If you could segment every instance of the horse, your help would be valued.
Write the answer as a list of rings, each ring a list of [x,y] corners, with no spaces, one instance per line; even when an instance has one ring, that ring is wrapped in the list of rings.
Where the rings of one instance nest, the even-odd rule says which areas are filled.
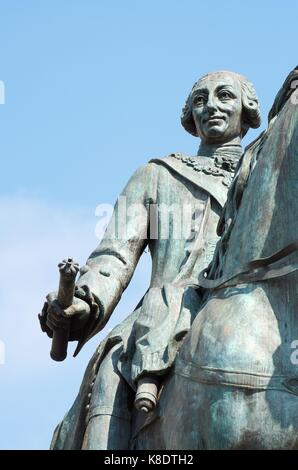
[[[205,288],[206,298],[183,342],[172,371],[163,386],[156,412],[136,420],[132,448],[137,449],[298,449],[298,361],[295,353],[298,343],[298,245],[297,240],[298,212],[298,91],[293,86],[298,75],[298,67],[287,78],[276,99],[269,115],[269,127],[244,153],[234,182],[229,191],[227,202],[219,226],[221,236],[210,268],[199,276],[198,285]]]

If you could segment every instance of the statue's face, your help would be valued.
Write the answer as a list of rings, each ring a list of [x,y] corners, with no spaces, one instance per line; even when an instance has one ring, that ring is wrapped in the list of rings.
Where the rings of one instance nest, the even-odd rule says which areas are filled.
[[[242,112],[241,85],[237,77],[227,73],[214,73],[204,78],[200,81],[192,94],[192,112],[198,135],[207,144],[225,143],[241,135],[241,116]]]

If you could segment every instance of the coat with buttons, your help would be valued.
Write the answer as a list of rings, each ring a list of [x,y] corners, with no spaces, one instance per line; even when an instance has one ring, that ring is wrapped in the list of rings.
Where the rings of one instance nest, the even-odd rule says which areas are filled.
[[[216,176],[194,171],[190,161],[197,161],[205,157],[183,157],[178,153],[165,158],[153,160],[135,172],[118,199],[113,215],[101,243],[90,256],[82,270],[77,286],[88,286],[99,309],[98,320],[85,330],[79,342],[78,350],[105,325],[130,281],[140,257],[147,245],[152,259],[152,271],[149,289],[132,315],[109,334],[108,339],[112,340],[114,336],[122,336],[124,345],[123,362],[118,366],[134,388],[139,376],[149,373],[163,375],[171,366],[182,341],[191,324],[200,304],[199,292],[183,286],[183,281],[196,280],[199,272],[208,265],[212,258],[217,239],[216,228],[222,207],[226,199],[227,191],[226,179],[220,174]],[[186,297],[181,309],[182,296]]]
[[[149,247],[152,259],[152,271],[150,285],[134,311],[115,327],[99,345],[89,363],[76,399],[71,408],[56,429],[52,440],[51,449],[81,449],[89,411],[89,398],[103,359],[112,351],[119,351],[118,370],[127,383],[135,390],[137,378],[146,373],[164,374],[171,365],[186,333],[201,304],[199,292],[190,287],[183,287],[184,280],[190,283],[197,280],[198,273],[210,263],[217,240],[216,228],[222,208],[226,200],[230,174],[225,176],[221,173],[193,171],[192,162],[199,163],[204,157],[183,157],[178,153],[165,158],[153,160],[136,171],[121,194],[124,199],[116,204],[112,218],[101,242],[82,268],[77,287],[88,286],[99,312],[82,331],[76,352],[106,324],[132,276],[139,259],[145,248]],[[124,212],[120,205],[125,202],[127,207]],[[123,232],[123,215],[125,211],[125,229]],[[183,220],[179,225],[180,214]]]

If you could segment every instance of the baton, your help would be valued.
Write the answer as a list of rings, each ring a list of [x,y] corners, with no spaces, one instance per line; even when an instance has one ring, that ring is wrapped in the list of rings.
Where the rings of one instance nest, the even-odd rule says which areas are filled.
[[[75,279],[79,269],[79,265],[71,258],[63,260],[58,266],[60,274],[60,279],[59,283],[58,296],[57,300],[62,309],[65,309],[69,307],[73,304],[75,287]],[[58,361],[63,361],[67,355],[67,350],[70,331],[70,322],[67,322],[64,329],[61,328],[53,331],[52,345],[50,355],[53,360]]]

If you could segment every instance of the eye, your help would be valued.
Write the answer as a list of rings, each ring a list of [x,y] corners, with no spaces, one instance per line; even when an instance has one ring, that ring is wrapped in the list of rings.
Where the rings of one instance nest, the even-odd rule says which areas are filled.
[[[198,95],[193,98],[193,105],[195,105],[199,106],[204,105],[205,101],[206,103],[206,98],[202,95]]]
[[[220,91],[218,95],[219,99],[224,101],[227,100],[232,99],[234,97],[231,92],[230,92],[226,90],[221,90],[223,91]]]

